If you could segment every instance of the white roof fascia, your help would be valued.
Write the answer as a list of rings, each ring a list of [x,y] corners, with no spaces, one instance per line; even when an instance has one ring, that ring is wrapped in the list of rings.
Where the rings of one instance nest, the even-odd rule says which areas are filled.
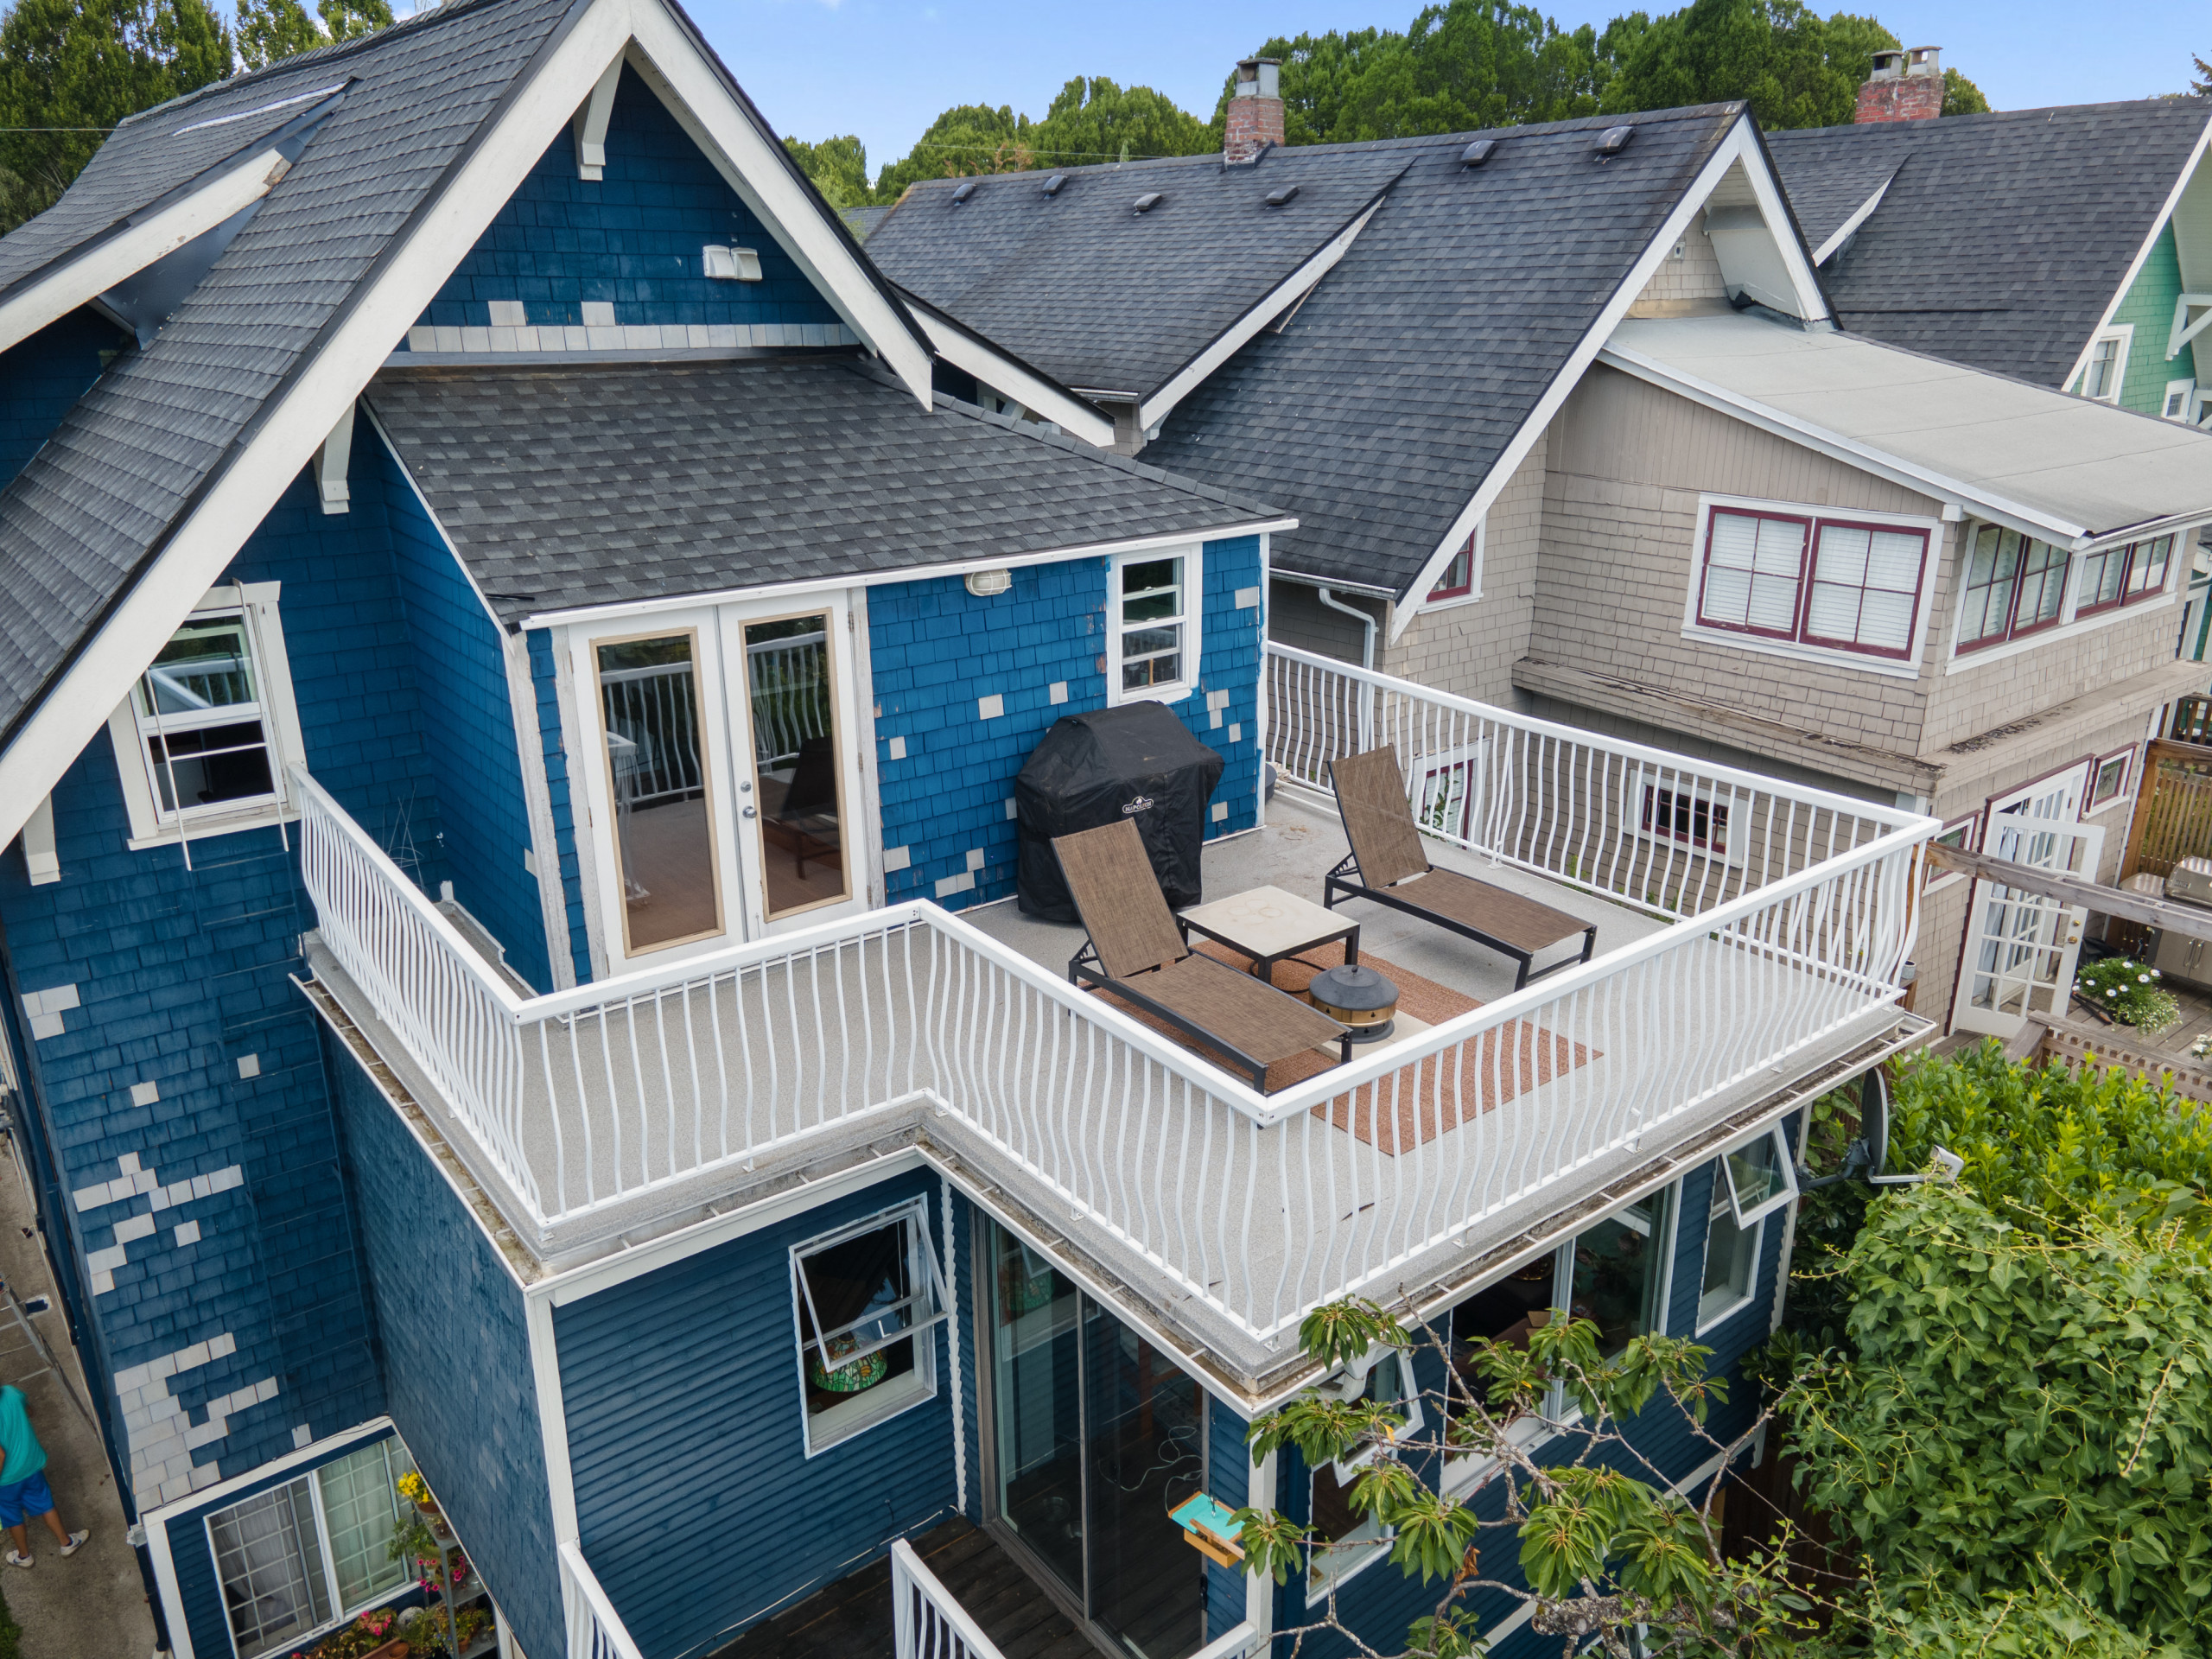
[[[1140,431],[1149,431],[1281,313],[1310,290],[1341,259],[1378,210],[1387,193],[1387,188],[1332,238],[1225,330],[1152,395],[1140,402],[1137,417]]]
[[[1676,205],[1486,474],[1421,569],[1402,601],[1394,603],[1388,642],[1395,644],[1423,606],[1446,564],[1502,492],[1675,245],[1684,237],[1726,172],[1738,160],[1747,160],[1747,173],[1764,173],[1764,159],[1746,114],[1741,116]]]
[[[796,597],[950,576],[963,576],[976,571],[1017,569],[1080,558],[1107,557],[1297,528],[1296,518],[1230,520],[1215,526],[1007,556],[905,567],[895,570],[860,572],[793,582],[770,583],[531,613],[515,626],[525,630],[772,597]]]
[[[251,442],[212,479],[143,579],[123,598],[0,755],[0,846],[6,843],[100,729],[128,687],[158,652],[300,472],[465,253],[482,234],[629,38],[632,0],[599,0],[577,17],[439,193],[388,252],[384,270],[333,329],[321,351],[294,371],[283,390],[264,411]]]
[[[290,165],[275,147],[267,147],[210,176],[183,196],[69,258],[0,303],[0,350],[6,350],[170,254],[266,195]]]
[[[939,357],[1095,448],[1110,448],[1116,437],[1114,421],[1065,390],[995,348],[982,338],[939,315],[924,302],[908,308]]]
[[[1824,264],[1879,207],[1896,175],[1894,171],[1812,254],[1812,262],[1815,267]]]
[[[854,331],[898,375],[926,409],[931,400],[931,353],[915,327],[874,280],[851,238],[792,172],[781,146],[755,125],[723,85],[719,69],[657,0],[636,0],[631,62],[740,196]]]
[[[2077,551],[2093,544],[2098,537],[2089,528],[2060,519],[1807,422],[1738,392],[1710,383],[1629,347],[1609,344],[1599,359],[1603,363],[1906,488],[1959,506],[1964,511]]]
[[[2125,301],[2157,241],[2167,226],[2194,171],[2202,162],[2212,140],[2212,120],[2201,130],[2186,162],[2178,171],[2173,187],[2088,339],[2083,341],[2076,359],[2058,384],[2061,389],[2071,385],[2085,370],[2097,335],[2111,326],[2120,306]]]

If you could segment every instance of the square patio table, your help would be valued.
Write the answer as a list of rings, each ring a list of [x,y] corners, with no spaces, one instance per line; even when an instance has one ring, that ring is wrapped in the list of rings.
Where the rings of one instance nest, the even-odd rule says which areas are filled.
[[[1340,939],[1344,942],[1345,966],[1357,965],[1360,924],[1345,922],[1343,914],[1268,885],[1179,912],[1178,919],[1191,930],[1250,957],[1252,975],[1270,984],[1275,963],[1320,944]]]

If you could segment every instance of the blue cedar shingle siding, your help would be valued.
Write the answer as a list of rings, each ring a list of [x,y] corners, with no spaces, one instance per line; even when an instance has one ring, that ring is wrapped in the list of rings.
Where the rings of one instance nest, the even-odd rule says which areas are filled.
[[[404,1122],[347,1051],[329,1039],[326,1047],[343,1122],[349,1172],[357,1186],[390,1414],[526,1653],[556,1655],[565,1649],[553,1524],[522,1292],[485,1233]]]
[[[431,326],[489,327],[492,301],[522,302],[529,326],[582,324],[583,302],[612,302],[617,325],[839,324],[839,317],[631,68],[623,69],[606,139],[605,177],[595,183],[578,179],[571,132],[565,127],[440,290],[420,320]],[[702,249],[708,245],[749,246],[758,251],[765,280],[756,283],[710,279],[704,275]]]
[[[550,632],[537,628],[524,633],[536,698],[542,757],[554,827],[574,979],[578,985],[593,980],[593,969],[581,878],[572,792],[560,715],[556,672]]]
[[[905,849],[909,866],[886,873],[887,902],[930,898],[955,909],[1012,896],[1016,875],[1016,826],[1007,812],[1015,779],[1032,749],[1057,719],[1104,704],[1108,561],[1084,558],[1014,569],[1008,592],[986,600],[969,594],[961,577],[938,577],[870,588],[868,614],[884,849]],[[1262,582],[1258,537],[1205,543],[1202,556],[1205,599],[1199,690],[1173,707],[1195,734],[1224,757],[1224,772],[1212,798],[1228,808],[1226,819],[1205,824],[1209,837],[1251,828],[1255,822],[1259,751],[1256,711],[1262,610],[1236,604],[1238,592],[1255,593]],[[1003,715],[984,719],[980,700],[1002,697]],[[969,889],[961,884],[976,851],[983,856]],[[1064,682],[1067,700],[1054,704],[1050,689]],[[904,758],[892,759],[893,739],[903,739]]]
[[[921,1172],[896,1178],[706,1251],[554,1312],[582,1551],[646,1659],[711,1651],[725,1636],[854,1571],[893,1539],[923,1529],[953,1509],[957,1487],[946,1344],[939,1342],[938,1395],[809,1459],[804,1451],[789,1247],[921,1193],[928,1195],[931,1236],[943,1251],[942,1181]]]
[[[531,838],[502,639],[482,603],[389,451],[378,442],[367,445],[363,466],[384,499],[423,719],[422,731],[445,836],[442,850],[458,900],[500,941],[511,965],[541,992],[553,989],[537,881],[521,862]]]
[[[61,318],[0,355],[0,487],[15,477],[102,372],[102,353],[112,353],[126,342],[121,333],[86,308]]]

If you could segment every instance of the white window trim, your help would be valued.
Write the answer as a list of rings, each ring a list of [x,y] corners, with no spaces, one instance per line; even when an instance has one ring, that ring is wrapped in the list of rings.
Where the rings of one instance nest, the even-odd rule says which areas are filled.
[[[1942,519],[1911,514],[1717,494],[1700,493],[1691,545],[1681,637],[1694,642],[1902,679],[1918,679],[1929,636],[1936,575],[1948,547]],[[1698,615],[1711,517],[1716,509],[1835,519],[1871,520],[1903,529],[1926,531],[1929,538],[1916,605],[1914,632],[1910,653],[1903,658],[1885,658],[1847,649],[1755,637],[1704,624]]]
[[[2166,383],[2161,403],[2160,417],[2183,423],[2192,423],[2196,407],[2196,380],[2192,378],[2171,380]],[[2178,394],[2181,399],[2179,413],[2171,412],[2174,398]]]
[[[2091,762],[2088,781],[2084,788],[2084,803],[2081,816],[2085,820],[2133,799],[2138,791],[2138,746],[2131,744],[2122,748],[2094,757]],[[2121,789],[2111,798],[2100,804],[2092,803],[2098,774],[2107,762],[2124,758],[2127,762],[2127,772]]]
[[[2176,585],[2176,573],[2187,563],[2183,556],[2198,526],[2192,525],[2171,531],[2177,543],[2159,594],[2110,607],[2085,618],[2076,615],[2083,554],[2069,553],[2065,590],[2058,624],[1989,647],[1962,648],[1960,639],[1967,588],[1963,575],[1974,534],[1986,521],[1967,519],[1959,543],[1961,577],[1955,592],[1946,676],[1960,673],[2160,610],[2177,602],[2180,596]]]
[[[1709,789],[1700,790],[1694,780],[1688,785],[1663,781],[1654,772],[1638,772],[1630,775],[1630,782],[1655,793],[1662,789],[1675,794],[1690,793],[1694,805],[1702,802],[1709,810],[1717,804],[1730,808],[1732,819],[1728,845],[1717,850],[1656,830],[1644,828],[1642,795],[1637,796],[1630,832],[1636,838],[1651,844],[1655,849],[1669,849],[1681,860],[1741,869],[1745,859],[1733,819],[1738,808],[1748,812],[1756,804],[1753,800],[1730,798],[1716,801]]]
[[[1434,600],[1424,597],[1420,609],[1441,612],[1477,602],[1484,597],[1484,583],[1486,559],[1486,536],[1487,513],[1477,519],[1472,534],[1473,546],[1471,556],[1470,589],[1467,593]]]
[[[938,1395],[937,1326],[949,1324],[953,1313],[951,1290],[941,1270],[931,1232],[925,1198],[918,1197],[789,1247],[789,1267],[799,1410],[807,1459],[820,1455],[927,1402]],[[818,1434],[817,1418],[805,1410],[807,1344],[802,1317],[801,1260],[852,1237],[893,1224],[906,1224],[914,1248],[910,1257],[909,1273],[935,1286],[940,1306],[937,1313],[913,1331],[914,1366],[906,1378],[890,1379],[823,1417],[860,1407]]]
[[[305,1481],[309,1488],[316,1546],[320,1550],[334,1617],[305,1633],[264,1650],[264,1659],[279,1659],[294,1651],[303,1651],[368,1611],[399,1600],[419,1587],[411,1573],[403,1573],[398,1583],[348,1607],[338,1601],[335,1567],[320,1475],[331,1465],[376,1446],[397,1446],[406,1459],[407,1468],[415,1469],[412,1455],[395,1429],[376,1434],[359,1444],[343,1444],[338,1452],[301,1466],[273,1465],[278,1476],[255,1492],[232,1497],[228,1503],[210,1505],[198,1516],[198,1530],[205,1545],[219,1594],[224,1584],[221,1559],[213,1537],[213,1525],[216,1517],[270,1492]],[[238,1639],[225,1606],[226,1631],[232,1653],[237,1652]],[[259,1471],[240,1478],[239,1484],[259,1479],[272,1471]],[[195,1494],[185,1503],[205,1503],[204,1494]],[[391,1451],[385,1451],[388,1472],[391,1468]]]
[[[1709,1194],[1705,1219],[1704,1240],[1700,1253],[1699,1316],[1694,1329],[1694,1338],[1701,1338],[1758,1303],[1758,1283],[1763,1262],[1767,1217],[1764,1215],[1753,1224],[1754,1239],[1751,1253],[1752,1270],[1744,1294],[1728,1306],[1708,1315],[1704,1312],[1703,1268],[1709,1256],[1714,1207]],[[1726,1192],[1726,1174],[1717,1166],[1713,1176],[1716,1192]]]
[[[2115,357],[2115,378],[2109,392],[2090,399],[2117,405],[2122,397],[2132,347],[2133,327],[2133,323],[2110,325],[2096,331],[2082,357],[2081,369],[2073,384],[2082,388],[2077,395],[2090,397],[2086,390],[2088,378],[2098,346],[2109,339],[2120,342]]]
[[[1944,822],[1937,839],[1963,827],[1967,832],[1960,843],[1961,850],[1975,850],[1978,844],[1981,809],[1978,807],[1968,812]],[[1923,886],[1923,895],[1943,890],[1966,879],[1961,872],[1950,869],[1940,869]]]
[[[1799,1195],[1793,1155],[1779,1120],[1771,1125],[1729,1146],[1718,1159],[1719,1179],[1723,1182],[1732,1212],[1739,1229],[1745,1229],[1785,1207]],[[1764,1139],[1770,1141],[1783,1180],[1783,1190],[1746,1211],[1737,1192],[1728,1160],[1735,1152],[1745,1149]]]
[[[1317,1548],[1306,1573],[1306,1604],[1309,1608],[1324,1604],[1328,1597],[1377,1560],[1389,1557],[1395,1530],[1377,1522],[1371,1513],[1361,1518],[1350,1535],[1325,1549]],[[1405,1433],[1419,1433],[1425,1421],[1410,1355],[1395,1354],[1400,1388],[1398,1402],[1406,1416]],[[1347,1459],[1309,1470],[1309,1482],[1322,1466],[1329,1469],[1341,1488],[1350,1489],[1360,1470],[1378,1459],[1382,1448],[1371,1444],[1354,1450]],[[1342,1398],[1363,1396],[1370,1366],[1337,1380]],[[1338,1548],[1352,1545],[1339,1556]]]
[[[1163,548],[1115,556],[1109,564],[1106,613],[1106,698],[1109,708],[1146,700],[1171,703],[1188,699],[1200,683],[1201,652],[1205,616],[1202,544],[1193,542],[1185,546]],[[1185,628],[1183,675],[1178,681],[1127,691],[1122,687],[1122,573],[1128,565],[1156,562],[1168,557],[1184,560],[1182,618]]]
[[[279,610],[280,582],[255,582],[211,588],[194,609],[193,616],[232,610],[245,612],[254,654],[263,714],[270,743],[270,762],[276,797],[233,811],[194,814],[182,823],[162,820],[133,703],[137,681],[110,717],[109,727],[131,830],[125,846],[136,851],[296,820],[301,810],[293,798],[289,766],[306,762]]]

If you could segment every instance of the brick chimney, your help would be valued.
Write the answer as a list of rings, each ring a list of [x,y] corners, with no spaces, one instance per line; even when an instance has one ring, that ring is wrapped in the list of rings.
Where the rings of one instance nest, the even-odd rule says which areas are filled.
[[[1255,162],[1267,147],[1283,143],[1285,130],[1284,106],[1279,91],[1279,59],[1256,58],[1238,62],[1235,86],[1227,108],[1224,149],[1224,165],[1243,165]]]
[[[1853,122],[1860,124],[1931,119],[1941,116],[1944,93],[1944,81],[1937,47],[1874,52],[1871,77],[1859,90]]]

